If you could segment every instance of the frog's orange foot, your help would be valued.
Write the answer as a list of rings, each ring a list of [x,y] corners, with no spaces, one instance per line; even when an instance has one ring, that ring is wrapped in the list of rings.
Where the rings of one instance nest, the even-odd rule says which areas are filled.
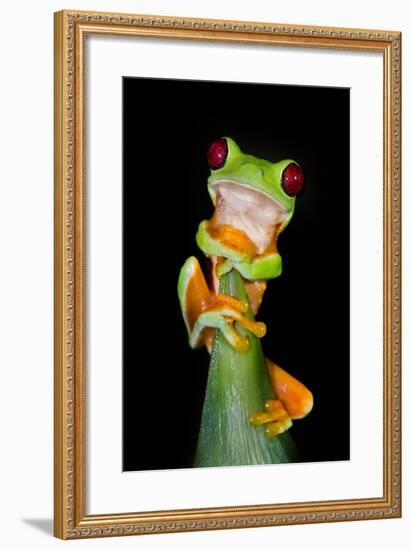
[[[265,433],[267,437],[272,438],[288,430],[292,425],[292,419],[283,405],[280,400],[269,400],[265,402],[265,411],[253,411],[250,415],[249,419],[252,426],[258,426],[265,425]]]
[[[205,309],[213,309],[219,307],[228,307],[233,309],[240,313],[245,313],[249,310],[249,305],[247,301],[243,301],[233,297],[233,296],[223,294],[211,295],[209,301],[208,307]]]

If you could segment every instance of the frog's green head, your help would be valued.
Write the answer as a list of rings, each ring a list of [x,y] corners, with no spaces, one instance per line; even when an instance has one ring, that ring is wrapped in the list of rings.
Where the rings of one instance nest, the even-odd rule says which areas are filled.
[[[211,171],[208,181],[208,190],[215,207],[222,195],[228,200],[232,193],[234,197],[233,202],[241,196],[250,204],[256,204],[256,208],[264,208],[264,202],[270,201],[273,208],[269,209],[277,217],[278,233],[284,229],[293,215],[296,195],[300,192],[303,186],[303,172],[295,161],[288,159],[274,163],[243,153],[233,139],[226,136],[211,143],[208,150],[208,160]],[[253,197],[257,197],[256,203]]]

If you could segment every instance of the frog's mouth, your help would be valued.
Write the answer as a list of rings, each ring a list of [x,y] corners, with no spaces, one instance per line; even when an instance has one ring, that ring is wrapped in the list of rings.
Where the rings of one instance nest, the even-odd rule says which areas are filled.
[[[278,229],[286,220],[288,213],[287,209],[273,198],[262,191],[231,180],[220,180],[213,183],[213,190],[216,195],[214,221],[217,225],[226,224],[244,231],[257,247],[259,253],[262,254],[275,239]]]

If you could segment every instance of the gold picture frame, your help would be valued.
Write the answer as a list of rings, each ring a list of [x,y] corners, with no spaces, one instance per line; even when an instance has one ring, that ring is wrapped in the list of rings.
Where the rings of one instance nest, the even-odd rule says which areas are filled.
[[[401,305],[401,33],[381,30],[364,30],[252,22],[76,11],[60,11],[55,14],[55,138],[55,365],[54,530],[55,536],[64,539],[268,526],[401,517],[401,373],[400,369]],[[279,505],[259,505],[218,508],[190,508],[152,512],[129,512],[122,514],[86,515],[86,472],[85,437],[86,407],[85,374],[86,370],[85,295],[85,196],[85,127],[86,123],[84,94],[85,72],[85,38],[89,34],[244,43],[379,52],[383,54],[384,74],[383,90],[384,168],[383,178],[384,206],[383,240],[384,246],[384,316],[383,323],[384,401],[383,496],[379,498],[290,503]]]

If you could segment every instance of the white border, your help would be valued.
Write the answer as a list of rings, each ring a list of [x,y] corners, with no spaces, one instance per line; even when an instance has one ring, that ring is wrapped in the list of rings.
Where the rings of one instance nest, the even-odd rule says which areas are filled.
[[[382,496],[383,478],[383,354],[382,350],[383,286],[383,195],[382,191],[383,155],[383,62],[381,54],[300,48],[210,43],[123,37],[88,37],[87,42],[87,183],[88,195],[87,218],[88,246],[87,282],[87,315],[88,336],[87,357],[87,513],[91,514],[307,501],[375,497]],[[122,473],[121,449],[122,347],[122,153],[121,149],[122,101],[122,76],[137,76],[277,83],[351,87],[351,426],[351,461],[341,462],[157,471]],[[331,356],[330,363],[332,385],[334,364]]]

